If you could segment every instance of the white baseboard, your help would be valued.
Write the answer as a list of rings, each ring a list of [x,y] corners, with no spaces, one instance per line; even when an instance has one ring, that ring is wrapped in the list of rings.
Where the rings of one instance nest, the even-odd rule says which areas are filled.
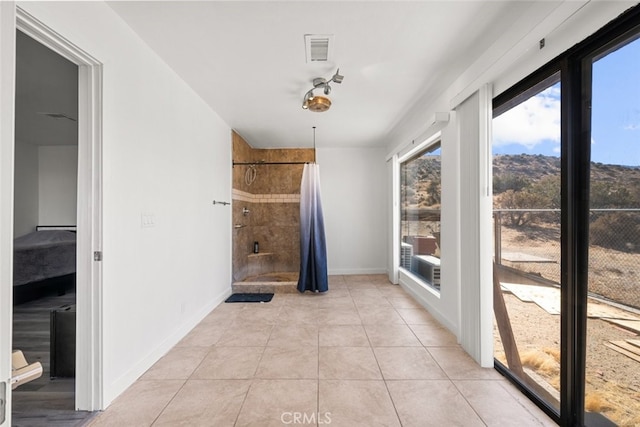
[[[329,275],[359,275],[380,274],[387,274],[387,269],[385,268],[357,269],[329,269]]]
[[[197,325],[215,308],[227,299],[231,294],[231,287],[221,293],[206,304],[189,318],[160,344],[124,374],[107,386],[104,395],[104,410],[113,402],[113,400],[117,397],[129,387],[152,366],[181,340]]]

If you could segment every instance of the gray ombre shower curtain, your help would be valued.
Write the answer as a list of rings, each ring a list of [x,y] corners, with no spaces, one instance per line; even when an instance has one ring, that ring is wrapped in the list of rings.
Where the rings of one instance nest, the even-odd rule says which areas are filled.
[[[314,292],[324,292],[328,290],[326,246],[322,208],[320,193],[319,166],[315,164],[305,164],[302,176],[300,206],[300,257],[301,261],[299,278],[297,289],[302,293],[308,290]]]

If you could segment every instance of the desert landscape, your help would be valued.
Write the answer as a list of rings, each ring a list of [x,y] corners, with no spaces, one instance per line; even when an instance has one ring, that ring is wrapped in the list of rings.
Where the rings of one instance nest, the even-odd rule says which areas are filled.
[[[620,426],[640,426],[640,359],[636,360],[607,346],[611,341],[640,340],[639,331],[612,323],[616,318],[635,319],[640,328],[640,310],[609,302],[592,296],[589,300],[589,311],[597,313],[605,312],[608,317],[590,316],[587,322],[586,409],[593,412],[599,412]],[[523,301],[506,289],[503,294],[522,363],[532,376],[544,382],[547,389],[557,396],[560,384],[559,372],[560,362],[560,316],[549,312],[534,302]],[[550,279],[559,278],[559,235],[556,241],[523,239],[527,232],[502,227],[503,251],[522,251],[545,258],[554,258],[554,262],[536,263],[502,261],[507,265]],[[607,256],[594,257],[594,259],[606,259],[611,258],[624,264],[627,272],[631,268],[637,271],[640,267],[640,255],[620,253],[610,254],[608,249]],[[495,326],[495,357],[506,364],[505,356],[498,332]],[[604,274],[609,268],[595,264],[589,267]],[[633,288],[626,283],[621,288],[628,293]],[[559,307],[559,292],[556,301],[546,302]],[[639,287],[635,281],[635,298]],[[593,251],[603,251],[600,247]]]

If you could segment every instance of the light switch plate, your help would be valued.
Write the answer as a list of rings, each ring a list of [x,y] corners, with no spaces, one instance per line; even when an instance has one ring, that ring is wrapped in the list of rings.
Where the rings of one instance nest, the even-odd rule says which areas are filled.
[[[145,214],[141,214],[141,227],[144,228],[151,227],[155,227],[155,216],[154,214],[144,213]]]

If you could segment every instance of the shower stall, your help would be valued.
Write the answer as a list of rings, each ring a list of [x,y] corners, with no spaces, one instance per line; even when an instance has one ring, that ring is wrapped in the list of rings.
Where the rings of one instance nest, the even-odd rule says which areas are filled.
[[[255,149],[245,142],[239,134],[232,132],[233,154],[233,270],[234,292],[294,292],[298,277],[300,262],[300,187],[304,162],[314,162],[314,149]]]

